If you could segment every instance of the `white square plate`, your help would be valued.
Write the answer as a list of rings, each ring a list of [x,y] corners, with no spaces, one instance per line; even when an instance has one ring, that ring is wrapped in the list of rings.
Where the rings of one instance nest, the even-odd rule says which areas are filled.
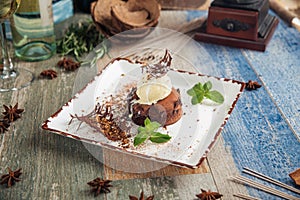
[[[220,78],[212,77],[196,73],[173,69],[167,73],[174,87],[179,89],[181,94],[182,108],[184,113],[181,119],[174,124],[158,130],[163,133],[167,133],[172,137],[170,141],[162,144],[155,144],[148,141],[143,145],[136,147],[131,143],[129,148],[122,147],[119,142],[115,142],[108,139],[101,133],[88,125],[83,123],[79,126],[79,122],[70,122],[72,118],[71,115],[76,115],[80,116],[85,115],[93,111],[97,102],[102,102],[110,96],[118,95],[122,89],[130,84],[134,84],[142,75],[141,68],[141,64],[132,63],[127,59],[118,59],[113,60],[78,93],[60,109],[56,112],[43,123],[42,128],[61,135],[85,142],[91,143],[109,148],[125,151],[129,153],[147,158],[187,167],[195,168],[200,165],[221,132],[245,86],[243,82]],[[222,93],[225,100],[223,104],[219,105],[206,101],[197,105],[191,105],[191,97],[187,94],[187,90],[193,87],[197,82],[204,83],[211,80],[214,89]],[[137,133],[132,132],[131,142],[133,138]],[[134,126],[132,130],[137,130]]]

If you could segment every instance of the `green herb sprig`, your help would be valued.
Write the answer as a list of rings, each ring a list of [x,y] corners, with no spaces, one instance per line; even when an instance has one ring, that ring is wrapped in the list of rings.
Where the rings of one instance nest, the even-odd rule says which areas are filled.
[[[63,38],[62,39],[57,41],[57,53],[62,55],[63,56],[69,55],[75,57],[75,58],[78,62],[82,56],[88,53],[94,49],[97,45],[103,42],[105,38],[102,34],[97,31],[96,27],[93,22],[94,21],[88,20],[87,21],[79,22],[76,24],[71,24],[66,31]],[[104,43],[97,51],[97,58],[101,58],[108,52],[108,48],[106,43]]]
[[[188,95],[192,96],[191,102],[193,106],[194,105],[195,105],[202,102],[204,98],[210,99],[211,100],[219,104],[221,104],[224,102],[224,98],[222,94],[219,92],[215,90],[212,90],[211,92],[212,87],[212,83],[209,81],[202,85],[200,82],[196,84],[190,89],[187,92]]]
[[[163,134],[159,132],[157,132],[157,129],[162,126],[157,122],[151,122],[149,118],[146,118],[144,122],[144,127],[142,126],[138,127],[138,134],[135,136],[134,141],[134,146],[137,146],[143,143],[147,140],[149,139],[151,142],[156,143],[164,143],[170,140],[171,138],[172,137],[167,134]]]

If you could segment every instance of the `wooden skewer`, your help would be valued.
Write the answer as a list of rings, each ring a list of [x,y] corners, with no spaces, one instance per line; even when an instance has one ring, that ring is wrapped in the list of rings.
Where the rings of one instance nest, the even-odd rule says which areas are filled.
[[[247,195],[238,193],[239,194],[233,194],[233,196],[246,200],[261,200],[258,198]]]
[[[300,200],[300,198],[298,198],[294,196],[287,194],[278,190],[262,184],[254,181],[248,178],[242,176],[232,177],[233,180],[241,183],[246,184],[250,186],[264,191],[271,194],[284,198],[290,200]]]
[[[255,171],[248,168],[244,167],[242,172],[243,172],[258,178],[269,182],[284,188],[294,192],[300,194],[300,190],[295,188],[291,186],[281,182],[272,178]]]

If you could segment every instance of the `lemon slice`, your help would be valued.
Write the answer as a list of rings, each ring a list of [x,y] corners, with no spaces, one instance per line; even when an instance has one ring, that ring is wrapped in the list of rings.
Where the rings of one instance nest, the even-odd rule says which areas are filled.
[[[171,81],[169,77],[165,75],[165,76],[156,79],[152,79],[148,80],[143,79],[141,83],[139,83],[137,89],[136,93],[139,98],[138,103],[143,104],[149,105],[154,104],[161,100],[165,98],[171,93],[172,87]]]

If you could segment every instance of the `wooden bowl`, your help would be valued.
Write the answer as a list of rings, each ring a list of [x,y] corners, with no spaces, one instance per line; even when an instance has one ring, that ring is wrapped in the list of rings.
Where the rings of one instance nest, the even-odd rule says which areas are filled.
[[[142,38],[148,35],[158,23],[161,8],[159,3],[155,0],[140,1],[138,0],[128,0],[127,2],[120,0],[99,0],[91,3],[91,15],[98,30],[101,33],[107,37],[116,36],[121,39],[126,39],[130,40]]]

